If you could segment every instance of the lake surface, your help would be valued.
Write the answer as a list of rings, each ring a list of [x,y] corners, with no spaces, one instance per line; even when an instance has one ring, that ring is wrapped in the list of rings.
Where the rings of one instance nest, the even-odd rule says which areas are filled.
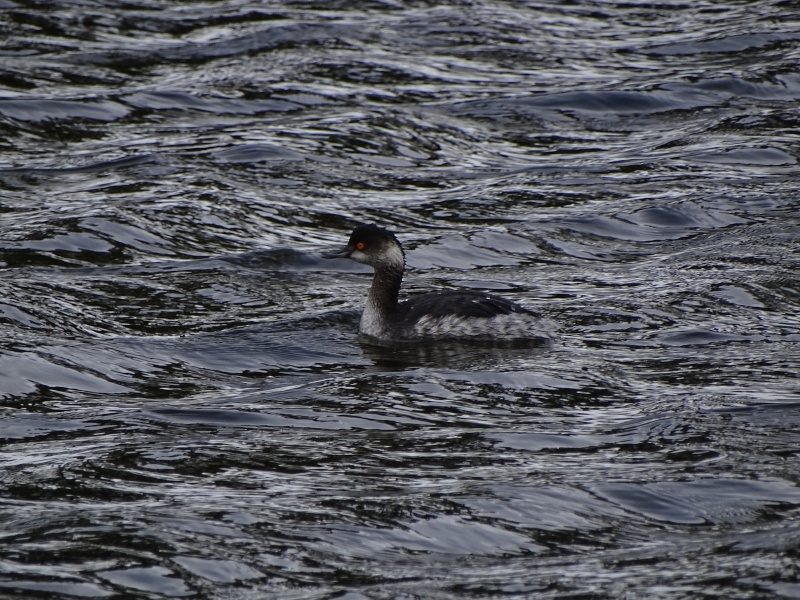
[[[53,598],[371,599],[554,598],[800,598],[800,71],[800,18],[793,2],[363,2],[91,2],[0,2],[0,441],[0,597]],[[405,294],[446,287],[490,290],[541,312],[559,326],[553,348],[509,349],[446,345],[392,350],[359,344],[356,329],[371,275],[360,264],[319,258],[363,221],[396,230],[408,253]]]

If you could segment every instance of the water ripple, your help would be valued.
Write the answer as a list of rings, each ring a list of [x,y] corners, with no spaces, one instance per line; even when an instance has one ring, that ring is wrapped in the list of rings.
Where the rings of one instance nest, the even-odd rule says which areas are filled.
[[[30,597],[495,597],[790,597],[797,588],[790,554],[797,545],[798,352],[800,303],[797,172],[798,36],[785,2],[636,4],[428,4],[303,2],[252,6],[236,2],[165,4],[139,0],[122,5],[5,3],[0,72],[0,327],[2,593]],[[325,261],[319,253],[342,243],[355,223],[367,221],[394,228],[407,251],[404,295],[445,287],[492,290],[539,311],[557,325],[558,339],[548,348],[493,348],[440,345],[394,349],[358,345],[357,330],[371,271],[351,261]]]

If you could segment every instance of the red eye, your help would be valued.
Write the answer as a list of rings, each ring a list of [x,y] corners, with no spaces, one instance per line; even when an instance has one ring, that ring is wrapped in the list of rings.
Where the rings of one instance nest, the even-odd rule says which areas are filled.
[[[365,246],[364,242],[359,242],[355,245],[358,250],[362,250],[366,247]]]

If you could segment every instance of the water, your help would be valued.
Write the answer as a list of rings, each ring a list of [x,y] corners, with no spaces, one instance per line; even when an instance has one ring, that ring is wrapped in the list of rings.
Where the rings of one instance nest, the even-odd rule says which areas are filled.
[[[0,15],[0,266],[0,440],[0,596],[42,598],[800,598],[800,461],[800,351],[800,195],[798,191],[799,16],[792,2],[592,3],[262,3],[31,3],[4,1]],[[410,269],[403,288],[409,293],[449,286],[491,290],[543,312],[560,327],[552,350],[441,346],[393,350],[358,345],[355,332],[369,277],[362,265],[319,258],[364,220],[393,228],[406,246]]]

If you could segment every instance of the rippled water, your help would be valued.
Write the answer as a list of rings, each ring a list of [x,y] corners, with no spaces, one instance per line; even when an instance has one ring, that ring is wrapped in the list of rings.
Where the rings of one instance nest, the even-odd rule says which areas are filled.
[[[0,0],[0,281],[1,597],[390,598],[800,598],[800,354],[799,15],[793,2],[402,3],[398,2],[172,3],[151,1],[46,3]],[[355,330],[370,277],[362,266],[318,257],[365,220],[396,229],[408,252],[407,293],[449,286],[492,290],[541,311],[560,326],[553,349],[502,349],[450,346],[392,350],[359,345]]]

